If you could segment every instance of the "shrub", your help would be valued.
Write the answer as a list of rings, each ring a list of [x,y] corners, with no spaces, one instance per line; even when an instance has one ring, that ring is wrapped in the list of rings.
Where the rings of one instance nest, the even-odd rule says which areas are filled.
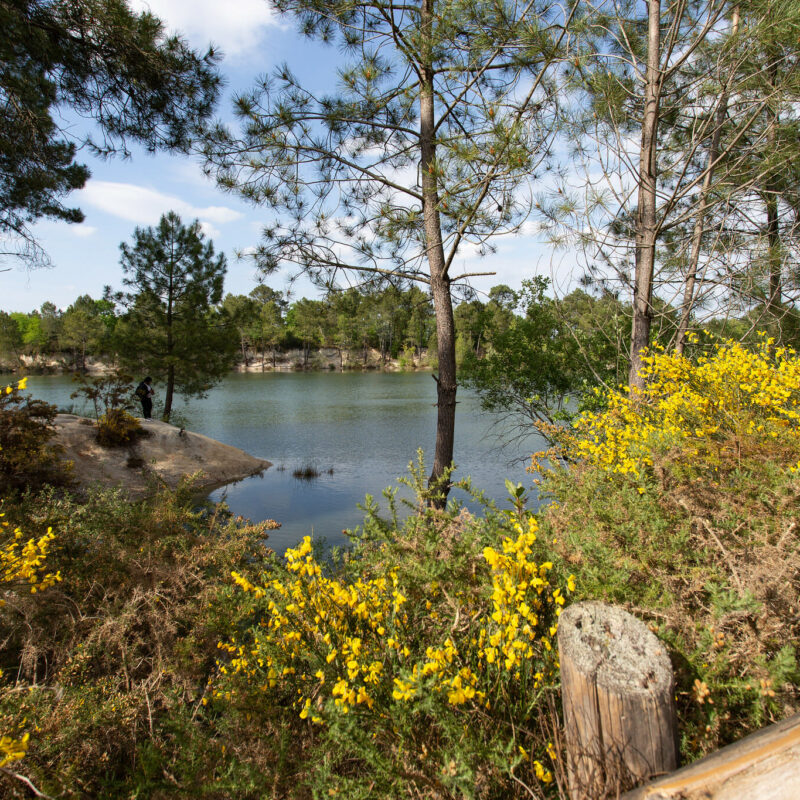
[[[673,451],[675,458],[688,466],[693,463],[709,477],[715,472],[737,465],[743,454],[752,454],[765,447],[773,456],[794,461],[790,466],[796,469],[800,448],[800,360],[793,349],[773,347],[773,339],[766,339],[754,351],[735,341],[715,345],[711,356],[702,356],[695,362],[675,353],[655,352],[645,358],[642,373],[647,385],[643,391],[605,393],[606,408],[599,413],[587,412],[577,422],[574,439],[566,445],[566,456],[585,461],[609,473],[630,474],[636,478],[644,477],[657,458]]]
[[[415,366],[415,347],[408,345],[404,345],[402,350],[398,356],[398,367],[402,370],[413,370]]]
[[[800,488],[797,466],[800,455],[800,361],[795,353],[765,340],[752,351],[737,343],[722,342],[695,362],[672,353],[654,352],[645,359],[646,388],[641,392],[607,392],[599,399],[606,410],[585,413],[572,429],[560,432],[560,454],[572,467],[557,466],[542,475],[542,490],[555,501],[544,510],[540,521],[548,540],[557,540],[558,559],[576,573],[581,596],[622,604],[646,619],[671,650],[675,671],[683,753],[686,758],[697,757],[795,711],[799,705],[797,643],[800,630],[796,609],[800,603],[800,554],[797,511]]]
[[[96,441],[103,446],[110,447],[129,445],[145,433],[139,421],[124,410],[118,408],[107,410],[98,420]]]
[[[23,732],[31,733],[21,771],[41,792],[58,797],[255,797],[268,795],[273,778],[267,775],[271,754],[258,744],[259,732],[249,725],[215,718],[200,702],[215,666],[216,643],[231,614],[228,586],[231,569],[245,575],[262,553],[269,524],[253,525],[230,517],[223,508],[196,509],[196,500],[184,501],[190,492],[164,492],[145,502],[133,504],[119,491],[92,492],[79,500],[48,490],[41,494],[21,495],[5,507],[9,531],[23,523],[37,544],[51,529],[66,532],[58,537],[58,566],[66,578],[37,594],[19,590],[0,611],[0,666],[15,683],[0,690],[0,731],[21,742]],[[0,795],[28,796],[28,789],[0,769]]]
[[[46,562],[55,536],[50,528],[38,539],[32,538],[24,543],[22,530],[18,527],[12,529],[8,521],[4,519],[0,522],[0,579],[6,595],[0,602],[0,609],[21,592],[27,591],[33,594],[44,591],[62,579],[60,572],[47,572]],[[20,733],[11,732],[4,726],[0,726],[0,768],[22,759],[27,751],[30,733],[23,732],[25,720],[17,725]],[[0,668],[0,679],[4,673]],[[0,518],[4,517],[5,513],[0,513]]]
[[[53,424],[57,413],[56,406],[22,395],[27,379],[22,378],[16,385],[0,388],[0,492],[5,494],[14,489],[36,488],[46,484],[63,485],[69,483],[69,472],[59,459],[59,448],[51,442],[56,432]]]
[[[219,677],[214,681],[210,703],[221,714],[232,708],[279,718],[303,752],[305,779],[314,792],[353,798],[380,797],[492,797],[541,796],[550,790],[554,749],[546,732],[557,673],[553,639],[568,586],[560,586],[536,534],[537,524],[532,514],[489,514],[482,520],[463,511],[427,512],[410,517],[404,525],[380,519],[373,505],[368,505],[368,517],[355,549],[332,565],[321,562],[310,539],[287,551],[285,561],[272,557],[258,580],[232,574],[242,593],[236,632],[220,642]]]
[[[71,394],[71,398],[84,397],[91,402],[93,406],[95,419],[99,420],[103,414],[107,414],[111,410],[123,409],[129,411],[134,408],[133,395],[134,382],[131,375],[121,370],[114,370],[109,373],[97,376],[89,376],[83,373],[76,375],[75,379],[81,386]]]

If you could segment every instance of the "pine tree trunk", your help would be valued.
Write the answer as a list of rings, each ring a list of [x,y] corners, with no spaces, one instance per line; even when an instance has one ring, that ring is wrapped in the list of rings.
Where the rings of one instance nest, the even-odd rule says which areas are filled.
[[[450,486],[444,478],[445,472],[453,462],[456,397],[457,386],[456,381],[455,330],[449,279],[444,254],[438,208],[439,204],[436,171],[435,115],[432,58],[432,22],[433,0],[423,0],[421,11],[422,58],[420,96],[420,138],[424,233],[436,324],[439,373],[437,380],[437,429],[433,468],[429,478],[429,487],[438,493],[432,504],[437,507],[444,507]]]
[[[174,365],[170,363],[168,367],[164,409],[162,417],[163,421],[169,422],[172,407],[174,392],[175,374]]]
[[[781,271],[782,263],[779,223],[778,200],[780,189],[778,176],[773,173],[769,175],[765,183],[763,196],[766,208],[769,281],[769,287],[766,307],[771,334],[779,341],[780,335],[780,317],[782,301],[782,278]],[[777,127],[779,123],[779,116],[774,107],[770,106],[768,110],[770,124],[767,134],[768,151],[773,154],[777,146]],[[770,87],[774,92],[778,84],[778,66],[779,56],[774,47],[770,47],[768,51],[770,64],[768,70]]]
[[[167,293],[166,326],[166,354],[169,358],[167,372],[167,382],[164,409],[162,416],[162,421],[169,422],[170,418],[174,391],[175,369],[172,358],[174,350],[173,307],[175,300],[174,269],[175,261],[174,238],[171,243],[171,267],[169,271],[169,277]]]
[[[638,182],[638,204],[636,216],[636,235],[633,320],[631,343],[631,364],[629,376],[629,386],[643,388],[645,380],[638,374],[643,365],[641,351],[649,346],[652,317],[652,294],[655,264],[655,253],[658,230],[656,211],[656,150],[661,88],[660,57],[660,0],[648,0],[648,52],[644,99],[644,116],[642,124]]]

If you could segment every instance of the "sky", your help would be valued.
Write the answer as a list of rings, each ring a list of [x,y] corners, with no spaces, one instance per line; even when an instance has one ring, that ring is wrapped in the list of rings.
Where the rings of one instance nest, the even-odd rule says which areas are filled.
[[[216,251],[228,255],[225,291],[245,295],[256,286],[257,272],[253,261],[235,256],[258,243],[262,227],[269,222],[269,210],[249,205],[234,195],[223,192],[203,175],[199,159],[186,156],[148,153],[134,149],[131,159],[96,160],[86,151],[80,155],[93,174],[83,189],[68,196],[67,202],[84,210],[85,221],[78,225],[44,220],[33,227],[36,235],[55,265],[48,269],[27,270],[9,260],[0,266],[11,270],[0,272],[0,310],[30,312],[49,300],[64,310],[81,294],[101,298],[104,286],[121,289],[120,242],[132,242],[134,227],[155,226],[162,214],[174,209],[185,222],[198,219],[205,234],[213,240]],[[276,16],[265,0],[236,0],[226,3],[213,0],[131,0],[135,9],[148,7],[172,30],[179,31],[197,50],[205,50],[211,43],[225,55],[220,67],[226,86],[216,113],[224,119],[230,119],[232,94],[251,88],[255,78],[285,61],[306,84],[320,89],[333,85],[339,53],[335,48],[317,44],[295,34],[291,21]],[[564,257],[550,252],[535,235],[536,223],[527,225],[528,235],[500,239],[497,252],[482,259],[466,255],[453,265],[497,272],[495,276],[474,280],[474,288],[483,293],[501,282],[518,289],[522,280],[539,273],[554,278],[563,290],[569,270]],[[287,288],[289,273],[277,273],[266,279],[267,284],[280,291]],[[317,290],[301,280],[293,288],[293,296],[317,297]]]

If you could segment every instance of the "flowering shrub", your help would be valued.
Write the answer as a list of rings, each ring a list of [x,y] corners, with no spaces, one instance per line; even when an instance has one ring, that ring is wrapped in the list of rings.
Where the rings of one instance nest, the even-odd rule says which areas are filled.
[[[287,707],[297,718],[318,731],[328,769],[338,770],[335,783],[347,782],[349,796],[357,796],[371,782],[379,784],[381,796],[391,796],[410,782],[423,786],[433,780],[456,791],[481,784],[483,770],[527,779],[541,790],[554,779],[548,764],[555,752],[532,721],[542,710],[544,693],[553,686],[558,667],[552,641],[569,586],[562,589],[553,578],[553,564],[536,558],[537,524],[532,515],[526,513],[480,521],[465,514],[458,517],[458,553],[440,522],[412,520],[395,541],[365,542],[335,572],[318,561],[310,537],[286,553],[285,565],[275,558],[256,583],[235,572],[232,577],[249,600],[240,633],[220,642],[219,678],[210,694],[215,701]],[[431,533],[446,537],[439,545],[450,549],[444,571],[431,551]],[[362,764],[381,764],[382,773],[354,774],[353,755]],[[331,753],[350,750],[351,759],[331,768]],[[330,788],[332,777],[319,771],[323,786]]]
[[[800,601],[797,498],[800,494],[800,360],[795,352],[764,337],[754,349],[728,340],[717,344],[710,353],[693,360],[657,349],[645,358],[643,391],[608,392],[599,397],[601,410],[583,414],[573,429],[560,432],[560,453],[571,466],[542,471],[542,487],[553,500],[539,519],[547,538],[559,540],[552,559],[566,563],[578,575],[582,596],[632,607],[668,645],[674,656],[681,740],[685,759],[705,754],[787,714],[799,703],[800,661],[796,645],[800,631],[796,610]]]
[[[60,572],[46,572],[45,562],[49,554],[55,535],[49,527],[45,535],[23,542],[23,531],[16,526],[9,537],[10,524],[4,518],[0,523],[0,581],[7,593],[28,589],[32,595],[42,591],[62,580]],[[20,737],[3,733],[0,737],[0,768],[23,759],[28,751],[30,733],[26,731]],[[0,608],[6,605],[6,600],[4,596],[0,600]],[[0,679],[5,674],[0,668]],[[0,511],[0,518],[6,515]]]
[[[103,446],[110,447],[127,445],[132,443],[144,433],[139,421],[125,410],[120,408],[109,408],[97,420],[97,442]]]
[[[10,538],[8,534],[9,523],[4,520],[0,524],[2,531],[0,537],[4,543],[0,547],[0,582],[6,585],[6,588],[16,591],[23,587],[28,588],[34,594],[47,588],[61,580],[60,572],[44,572],[46,560],[55,535],[49,527],[46,534],[36,539],[32,538],[23,543],[23,533],[19,527],[15,527]],[[0,597],[0,607],[6,603]],[[0,517],[6,516],[0,512]]]
[[[756,447],[777,440],[792,453],[796,465],[800,442],[800,361],[796,352],[788,348],[775,348],[771,337],[753,351],[740,343],[728,341],[715,345],[712,354],[693,361],[674,352],[656,351],[645,357],[642,374],[646,381],[646,389],[607,393],[605,411],[584,413],[577,423],[567,450],[568,455],[588,462],[611,474],[627,474],[640,479],[654,463],[654,455],[677,447],[686,459],[716,468],[725,456],[739,458],[743,447]]]
[[[0,581],[7,591],[18,591],[23,588],[28,588],[34,594],[47,588],[61,580],[60,572],[45,572],[45,562],[55,536],[50,528],[40,539],[31,538],[24,544],[22,530],[16,526],[9,537],[9,523],[3,519],[0,523]],[[19,739],[9,735],[0,735],[0,768],[23,758],[28,749],[29,733],[25,732]],[[15,387],[8,386],[0,393],[7,396],[25,388],[26,380],[22,379]],[[5,598],[0,598],[0,608],[6,604]],[[0,512],[0,518],[6,515]],[[0,678],[4,674],[0,669]]]

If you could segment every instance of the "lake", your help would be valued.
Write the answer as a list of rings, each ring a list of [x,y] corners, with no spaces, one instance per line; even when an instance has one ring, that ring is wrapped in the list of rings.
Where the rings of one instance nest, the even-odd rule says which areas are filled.
[[[324,539],[329,547],[348,543],[343,531],[359,525],[364,515],[357,507],[368,493],[382,502],[381,492],[388,486],[395,486],[420,447],[425,450],[428,473],[435,443],[436,387],[430,373],[363,373],[281,372],[273,373],[232,373],[203,399],[176,403],[173,422],[273,462],[266,472],[213,492],[212,500],[225,500],[233,512],[255,520],[271,518],[283,523],[281,529],[270,533],[270,545],[279,553],[309,534]],[[456,419],[455,449],[456,479],[471,476],[474,485],[507,508],[505,478],[532,487],[531,476],[525,472],[525,457],[547,445],[537,435],[501,452],[503,429],[498,427],[495,415],[482,411],[474,394],[460,388]],[[28,391],[39,398],[90,416],[87,409],[68,396],[77,387],[69,376],[29,376]],[[315,467],[321,474],[312,480],[298,479],[291,473],[308,465]],[[463,492],[453,490],[450,497],[474,509],[478,508]],[[155,385],[157,395],[163,395],[163,386]]]

